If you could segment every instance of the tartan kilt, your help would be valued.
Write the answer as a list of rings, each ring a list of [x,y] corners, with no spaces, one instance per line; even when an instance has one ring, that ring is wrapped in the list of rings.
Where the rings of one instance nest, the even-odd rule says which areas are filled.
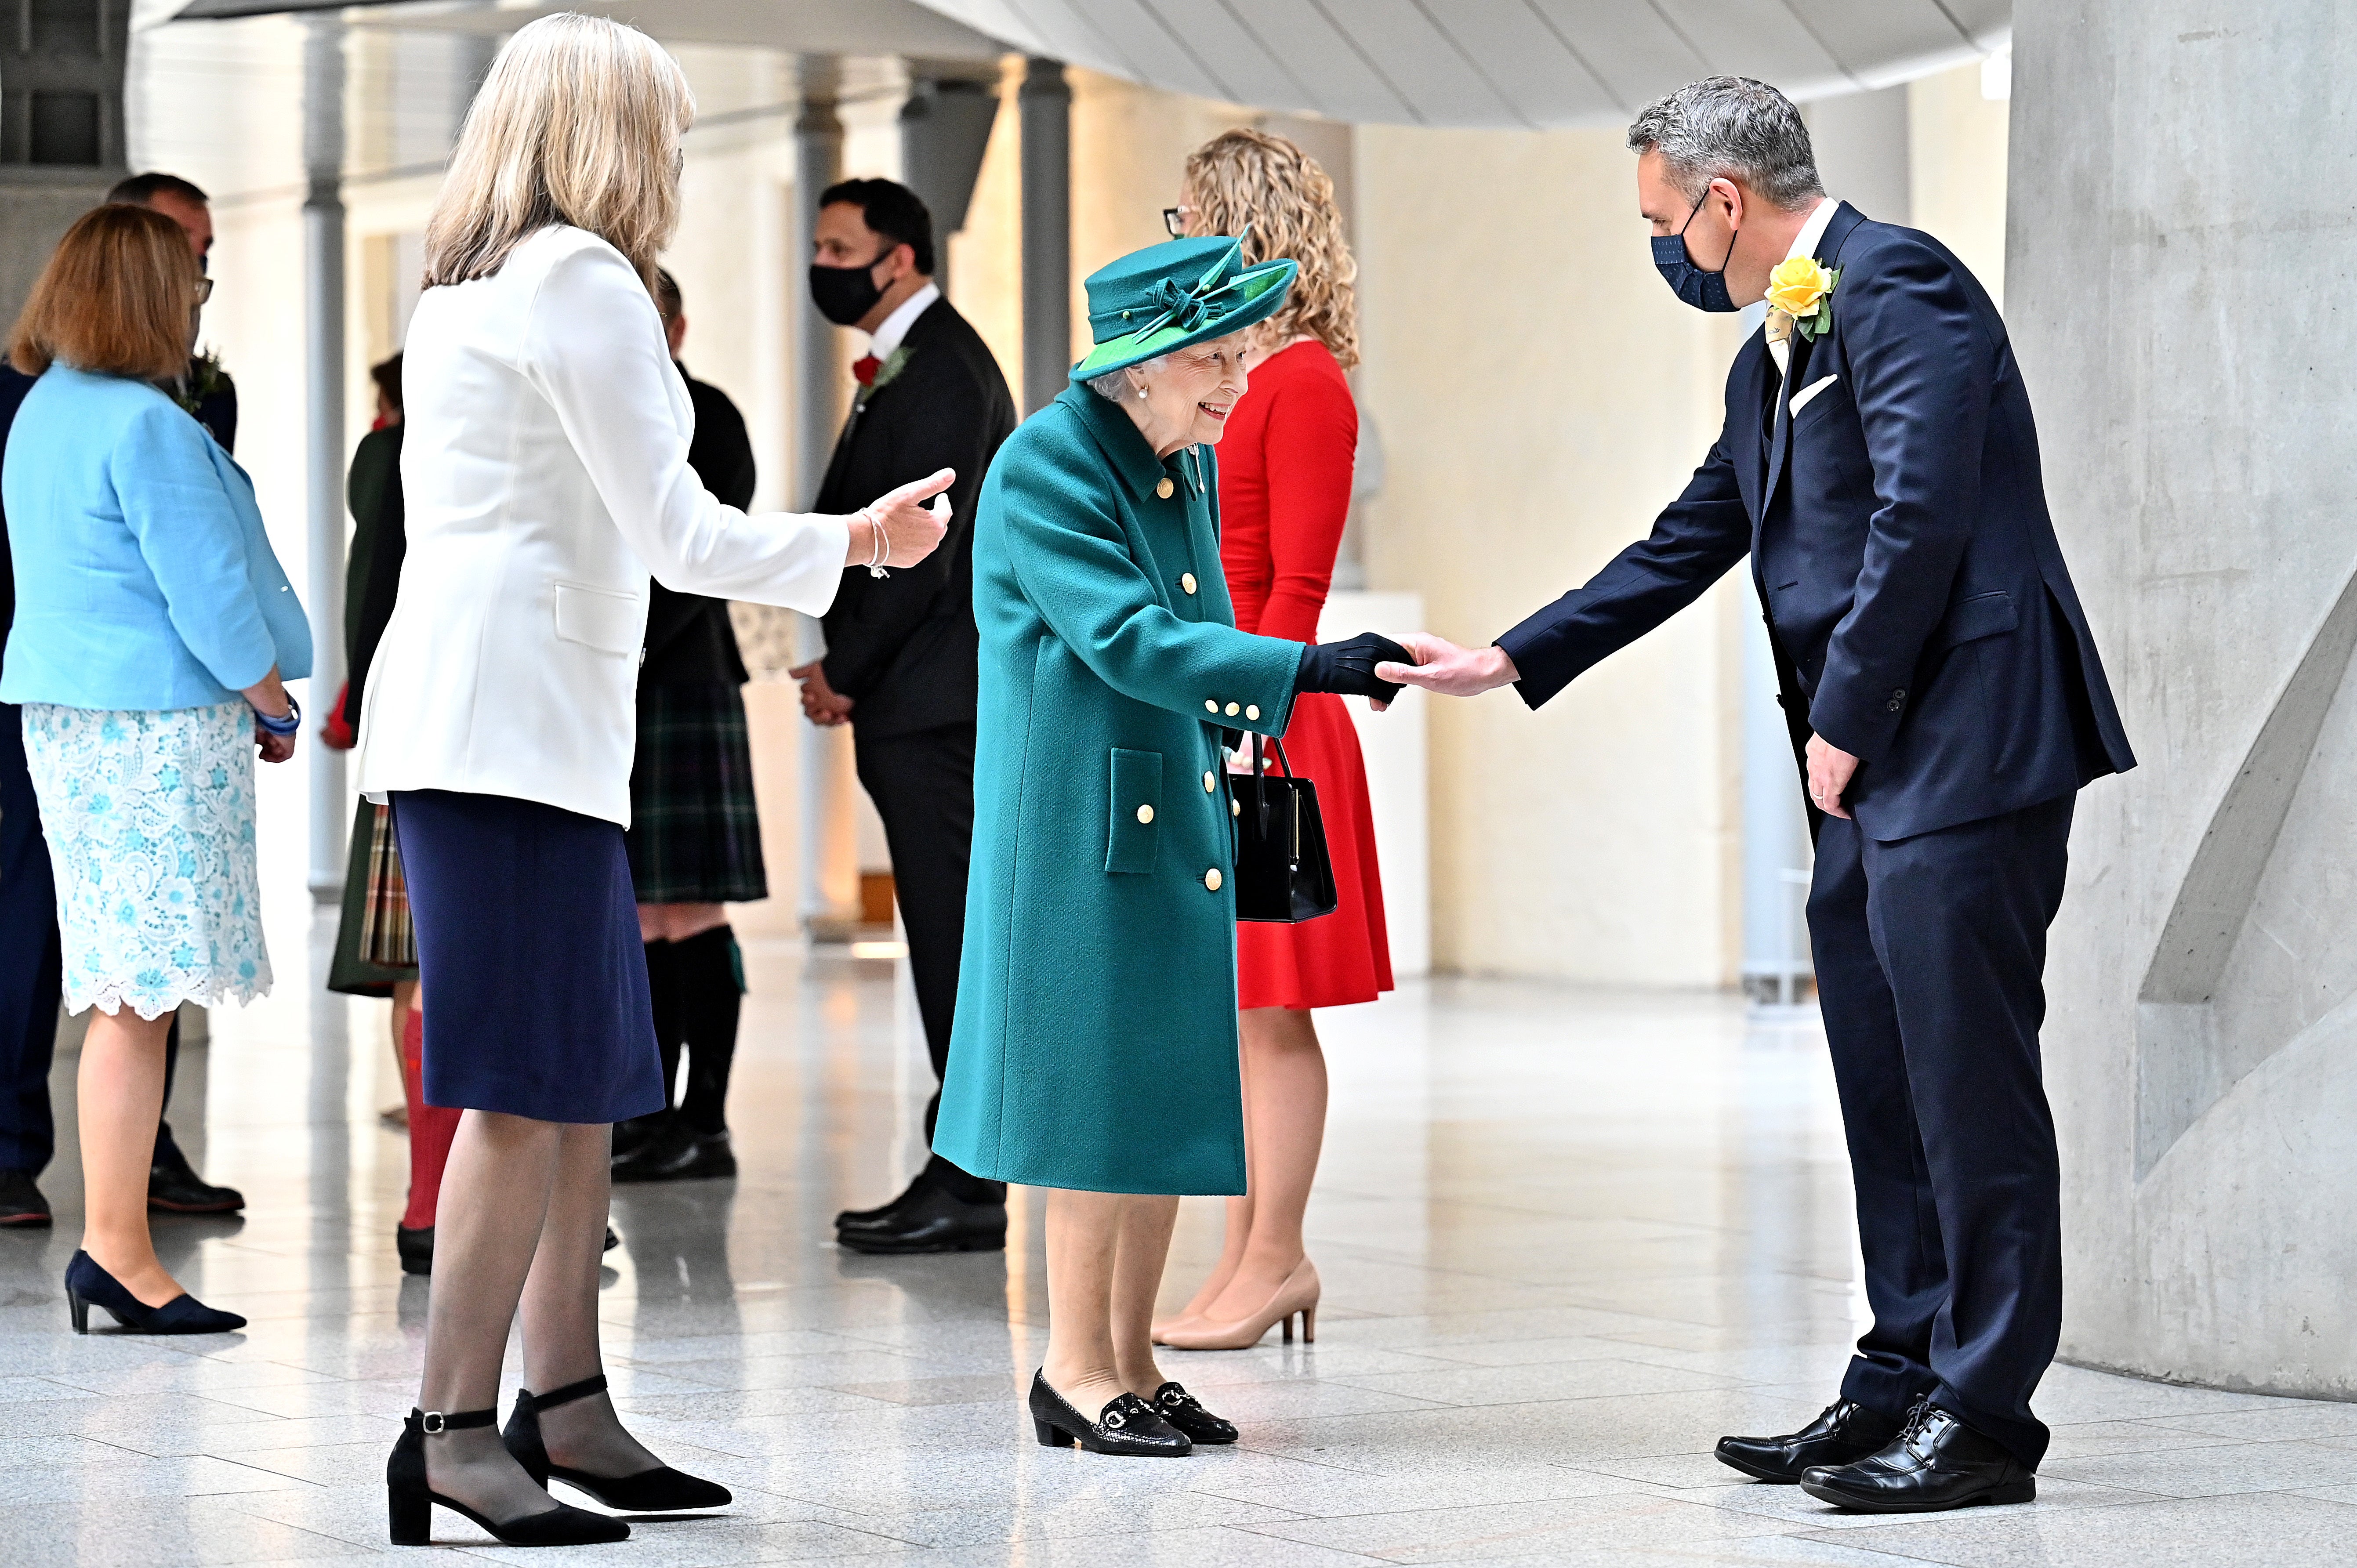
[[[330,991],[347,994],[388,996],[394,983],[417,978],[417,960],[405,886],[392,833],[389,811],[364,799],[359,800],[351,831],[338,936],[327,984]]]
[[[625,843],[639,903],[752,902],[768,897],[743,700],[737,685],[716,683],[641,687],[638,694],[638,736],[630,788],[632,819]]]

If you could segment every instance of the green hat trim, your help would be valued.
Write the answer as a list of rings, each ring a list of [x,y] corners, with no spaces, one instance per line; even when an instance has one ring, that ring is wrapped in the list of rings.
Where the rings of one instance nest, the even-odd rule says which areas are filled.
[[[1280,258],[1243,266],[1242,237],[1207,236],[1170,241],[1129,254],[1092,274],[1086,281],[1094,348],[1071,372],[1072,381],[1084,381],[1198,342],[1226,336],[1267,317],[1280,307],[1298,270],[1295,261]]]

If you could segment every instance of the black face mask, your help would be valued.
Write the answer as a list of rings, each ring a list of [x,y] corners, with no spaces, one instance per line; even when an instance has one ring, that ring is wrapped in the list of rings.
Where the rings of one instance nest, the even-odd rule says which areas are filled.
[[[1732,313],[1738,308],[1730,299],[1724,276],[1727,261],[1730,259],[1736,236],[1731,234],[1727,252],[1717,271],[1704,270],[1691,262],[1684,236],[1708,194],[1707,188],[1703,198],[1698,199],[1677,235],[1652,237],[1651,242],[1654,264],[1679,298],[1694,307],[1711,313]]]
[[[809,283],[813,302],[821,314],[836,326],[854,327],[874,308],[886,291],[874,283],[873,271],[888,260],[893,251],[889,248],[872,263],[848,267],[835,267],[814,263],[809,268]]]

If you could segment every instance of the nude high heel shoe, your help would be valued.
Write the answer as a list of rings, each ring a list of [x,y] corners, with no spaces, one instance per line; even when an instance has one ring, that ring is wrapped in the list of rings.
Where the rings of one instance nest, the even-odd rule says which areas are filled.
[[[1306,1256],[1262,1309],[1237,1321],[1223,1323],[1189,1320],[1169,1326],[1160,1334],[1159,1342],[1175,1348],[1192,1350],[1243,1349],[1256,1346],[1272,1326],[1283,1324],[1285,1343],[1293,1341],[1293,1317],[1301,1317],[1303,1343],[1315,1343],[1315,1316],[1320,1296],[1320,1282],[1313,1263]]]

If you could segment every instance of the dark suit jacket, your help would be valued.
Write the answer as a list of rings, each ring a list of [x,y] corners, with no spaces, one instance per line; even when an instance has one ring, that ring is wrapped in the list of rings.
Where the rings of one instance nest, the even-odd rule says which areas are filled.
[[[640,685],[743,684],[748,678],[725,600],[677,592],[652,582]],[[679,367],[693,403],[695,424],[687,461],[705,488],[723,502],[742,510],[748,508],[756,487],[756,461],[742,415],[721,390],[690,377]]]
[[[1738,353],[1727,385],[1724,432],[1679,499],[1662,512],[1650,537],[1628,548],[1595,577],[1497,639],[1521,671],[1520,693],[1534,707],[1597,661],[1663,622],[1750,552],[1797,753],[1812,732],[1863,759],[1844,802],[1870,837],[1894,840],[2048,801],[2135,762],[2047,511],[2031,408],[1998,311],[1965,267],[1929,235],[1866,220],[1845,203],[1828,225],[1815,254],[1839,274],[1829,330],[1812,344],[1794,336],[1792,375],[1781,379],[1759,333]],[[1795,418],[1790,399],[1824,381]]]
[[[0,355],[0,464],[4,464],[6,438],[18,408],[37,379],[21,374]],[[0,652],[5,652],[5,638],[12,628],[16,600],[12,557],[7,537],[5,506],[0,506]]]
[[[828,650],[823,665],[829,685],[856,701],[851,718],[862,734],[877,737],[975,721],[978,637],[973,609],[972,521],[985,472],[1017,421],[1013,399],[998,365],[974,329],[943,298],[922,312],[902,342],[909,353],[902,371],[847,419],[814,505],[819,512],[853,512],[890,489],[947,467],[958,471],[949,495],[954,511],[947,536],[925,562],[877,580],[863,566],[850,568],[823,622]]]

